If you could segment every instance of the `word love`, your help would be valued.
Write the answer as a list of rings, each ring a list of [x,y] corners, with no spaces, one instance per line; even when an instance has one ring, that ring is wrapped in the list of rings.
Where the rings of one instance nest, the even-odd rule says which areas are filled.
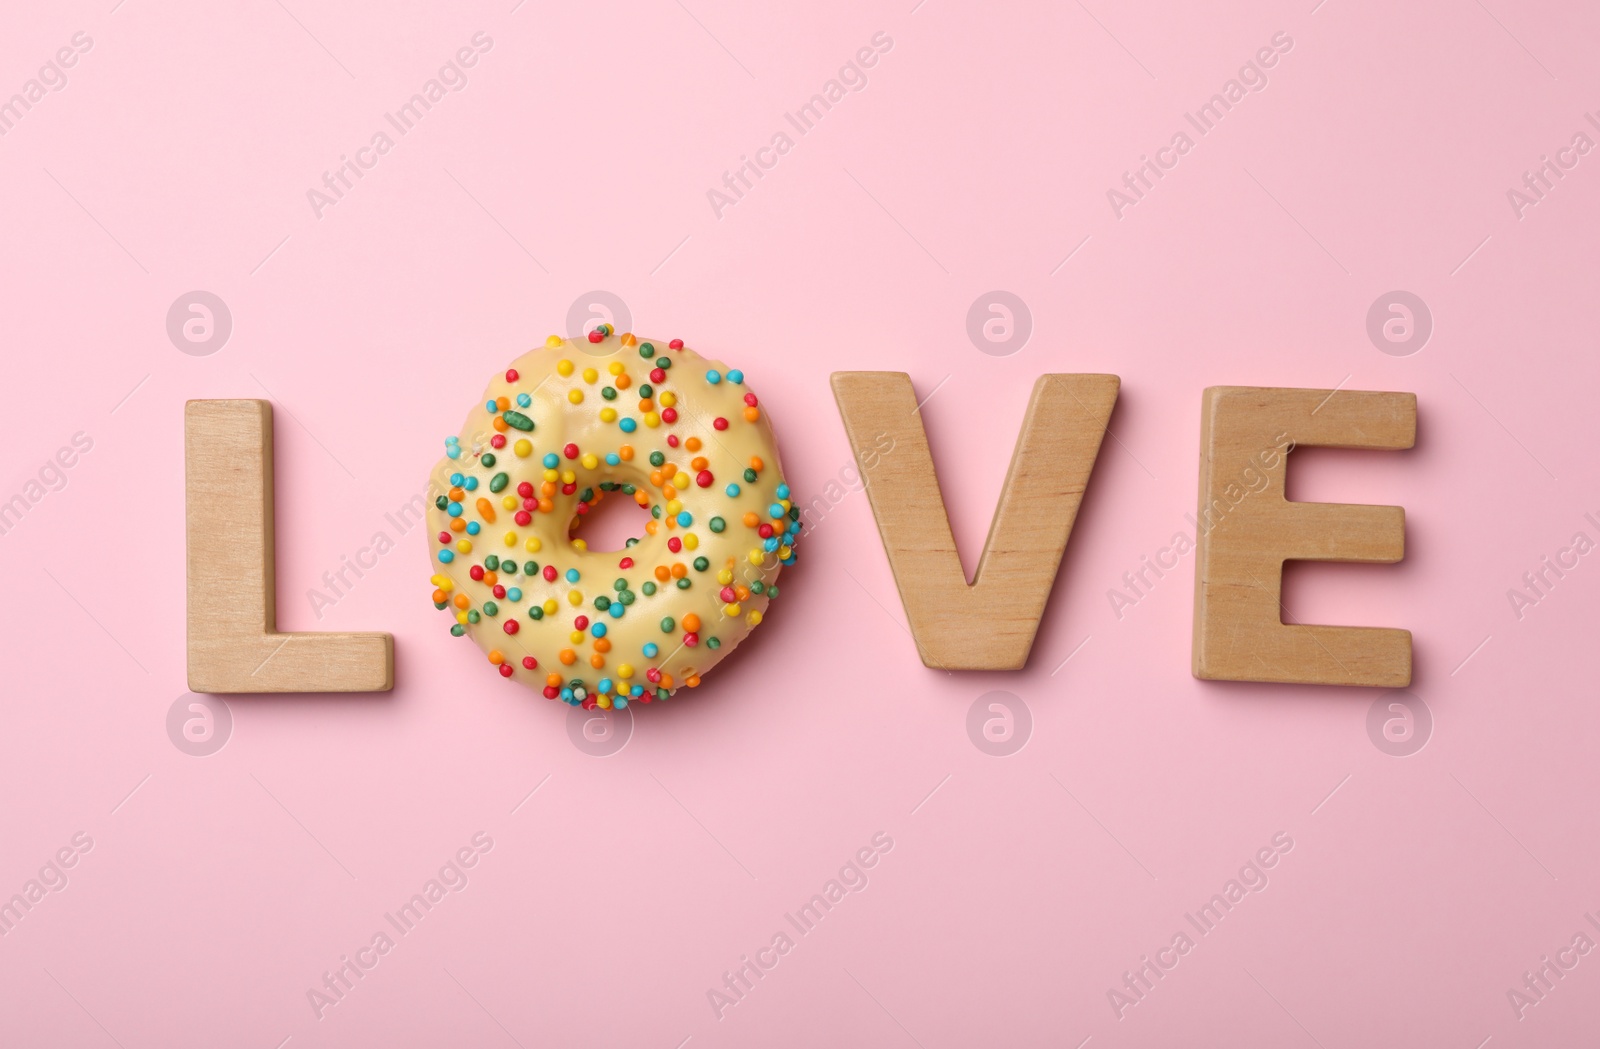
[[[1396,563],[1404,555],[1404,511],[1401,507],[1290,502],[1284,484],[1288,457],[1300,446],[1400,451],[1416,443],[1416,397],[1409,393],[1216,386],[1203,391],[1192,674],[1203,679],[1401,688],[1411,683],[1412,635],[1403,629],[1283,623],[1280,609],[1285,560]],[[970,582],[960,562],[911,379],[901,372],[834,373],[832,386],[921,660],[942,670],[1020,670],[1026,663],[1121,387],[1117,375],[1044,374],[1035,385],[980,561]],[[386,691],[393,683],[393,638],[383,633],[279,633],[275,626],[272,527],[271,406],[263,400],[189,401],[185,418],[189,688],[195,692]]]

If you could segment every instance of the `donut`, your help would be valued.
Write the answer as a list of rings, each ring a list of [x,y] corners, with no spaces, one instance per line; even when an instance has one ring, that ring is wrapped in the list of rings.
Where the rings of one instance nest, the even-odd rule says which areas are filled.
[[[450,634],[474,639],[498,674],[574,706],[609,709],[666,699],[683,686],[694,687],[763,620],[778,592],[777,575],[794,562],[801,517],[784,477],[769,418],[741,371],[702,357],[676,338],[663,344],[601,326],[582,339],[549,338],[494,378],[431,474],[428,511],[433,606],[451,614]],[[584,517],[606,498],[632,500],[650,513],[642,535],[614,552],[591,551],[580,533]]]

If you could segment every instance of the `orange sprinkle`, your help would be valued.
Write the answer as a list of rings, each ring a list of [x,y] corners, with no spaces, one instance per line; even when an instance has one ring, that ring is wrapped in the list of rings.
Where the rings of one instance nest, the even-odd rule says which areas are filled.
[[[638,410],[642,413],[648,413],[654,410],[654,405],[652,399],[648,398],[641,398],[638,404]]]
[[[442,604],[447,602],[448,596],[444,590],[440,589],[436,589],[433,593],[433,601],[437,604]]]
[[[464,594],[457,594],[454,600],[455,606],[459,609],[466,610],[470,605],[470,599]]]
[[[459,502],[465,500],[465,490],[459,487],[452,487],[449,492],[449,500]]]
[[[634,448],[630,445],[622,445],[618,450],[619,457],[625,461],[631,461],[634,456]],[[627,377],[621,375],[618,379],[618,385],[622,385],[621,380]]]
[[[659,521],[653,520],[646,522],[646,532],[652,536],[657,534],[659,530]]]
[[[758,407],[754,406],[746,406],[743,411],[744,419],[748,422],[755,423],[760,417],[760,412]]]
[[[700,450],[704,443],[698,437],[690,436],[684,443],[686,449],[692,453]]]
[[[494,429],[503,433],[508,429],[508,425],[503,416],[498,415],[494,417],[492,424]]]
[[[576,653],[571,649],[564,649],[560,651],[558,658],[563,665],[573,665],[576,660]]]
[[[510,407],[510,401],[508,397],[504,396],[501,396],[496,399],[496,406],[500,411],[504,411]]]
[[[758,456],[752,456],[749,461],[750,467],[758,471],[764,470],[764,464],[762,459]]]
[[[743,522],[747,527],[754,528],[758,526],[760,522],[759,516],[753,512],[747,512],[743,517]]]
[[[703,457],[696,457],[691,460],[690,466],[692,470],[697,471],[703,470],[707,468],[709,464],[708,458]]]
[[[662,486],[663,480],[661,471],[657,469],[651,471],[649,478],[651,485],[658,487]]]
[[[643,491],[635,490],[634,497],[636,503],[642,507],[648,506],[650,501],[648,496]]]
[[[602,655],[596,654],[590,657],[589,661],[591,666],[596,669],[602,669],[605,665],[605,659]]]
[[[665,583],[671,579],[671,573],[669,568],[664,565],[658,565],[654,570],[654,574],[657,580]]]
[[[601,637],[594,640],[593,646],[596,651],[602,653],[606,653],[610,651],[612,646],[610,639]]]
[[[479,498],[476,502],[476,508],[485,521],[493,523],[496,519],[496,514],[493,506],[487,498]]]
[[[682,619],[682,624],[686,632],[698,632],[702,625],[699,616],[692,612],[685,615]]]
[[[681,562],[675,562],[671,568],[671,574],[674,579],[680,579],[686,576],[687,572],[687,567]]]
[[[551,672],[547,677],[546,682],[548,687],[560,687],[562,683],[562,679],[560,674]]]
[[[483,577],[482,582],[486,585],[491,587],[495,585],[498,579],[497,572],[490,570],[486,570]]]
[[[538,508],[540,512],[549,513],[553,511],[554,504],[552,500],[548,498],[541,498],[538,502]]]
[[[450,530],[457,532],[461,532],[465,530],[467,524],[460,518],[453,518],[450,522]]]
[[[698,687],[701,683],[701,677],[697,674],[691,674],[686,679],[685,683],[688,687],[693,688]]]
[[[619,389],[627,389],[631,384],[631,378],[625,373],[616,376],[614,383],[615,387]]]
[[[492,664],[499,665],[504,662],[504,656],[498,649],[492,650],[488,653],[488,659]]]
[[[623,346],[632,347],[637,345],[637,338],[631,333],[624,333],[621,337],[621,343]]]

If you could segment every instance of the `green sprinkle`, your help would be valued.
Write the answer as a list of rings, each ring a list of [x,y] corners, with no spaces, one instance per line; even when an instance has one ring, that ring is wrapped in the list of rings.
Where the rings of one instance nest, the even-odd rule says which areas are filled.
[[[480,458],[481,464],[485,467],[493,467],[496,463],[496,458],[494,454],[490,452],[483,452]]]
[[[654,346],[649,342],[642,342],[639,347],[639,355],[643,358],[647,359],[652,357],[656,352]]]
[[[719,516],[715,516],[710,519],[709,524],[710,529],[715,533],[720,533],[724,531],[726,526],[725,520]]]
[[[523,568],[523,573],[530,576],[535,575],[539,572],[539,563],[531,560],[524,563]]]
[[[721,647],[721,642],[719,638],[715,637],[711,637],[705,641],[707,647],[714,650]]]
[[[604,399],[609,401],[617,399],[617,390],[610,386],[602,387],[601,394]]]
[[[703,556],[696,558],[693,563],[694,568],[698,571],[706,571],[709,567],[709,560]]]
[[[689,589],[692,584],[687,576],[678,579],[676,584],[679,589]]]
[[[650,453],[649,460],[650,464],[655,467],[659,467],[663,465],[665,461],[665,456],[661,451],[655,450]]]
[[[654,392],[652,386],[648,383],[642,383],[638,390],[638,395],[642,398],[648,398],[652,396]]]
[[[484,563],[486,568],[490,570],[497,570],[500,566],[500,561],[497,555],[489,554],[485,559]]]
[[[479,622],[481,618],[479,611],[475,609],[469,611],[467,615],[469,623],[475,624]]]
[[[542,607],[536,605],[529,608],[528,613],[530,619],[537,621],[544,619],[544,612]]]
[[[672,617],[663,617],[660,622],[660,627],[663,633],[671,633],[676,624]]]
[[[491,479],[489,485],[490,491],[496,493],[500,492],[505,489],[509,482],[509,477],[508,473],[502,471],[495,474]],[[488,465],[494,465],[490,463]]]
[[[610,598],[604,595],[600,595],[595,598],[593,603],[595,608],[600,611],[607,611],[612,603]]]
[[[752,483],[758,480],[758,473],[752,468],[747,468],[744,472],[743,476],[745,481]]]
[[[483,607],[484,614],[491,616],[497,615],[498,611],[498,605],[493,601],[486,601]]]
[[[623,590],[618,597],[623,606],[631,605],[636,599],[635,594],[630,590]]]
[[[527,416],[514,410],[507,410],[501,413],[507,424],[518,430],[525,432],[534,430],[535,423]]]
[[[652,581],[648,581],[643,584],[642,589],[645,596],[653,596],[657,591],[656,584]]]
[[[465,632],[464,626],[458,623],[451,626],[450,631],[451,635],[457,637],[463,636]]]
[[[613,589],[619,593],[628,588],[628,584],[626,578],[618,577],[613,583]]]

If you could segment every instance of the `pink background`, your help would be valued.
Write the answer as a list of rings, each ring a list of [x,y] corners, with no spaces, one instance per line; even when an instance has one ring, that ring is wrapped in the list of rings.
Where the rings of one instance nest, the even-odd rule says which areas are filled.
[[[1520,1020],[1506,995],[1600,910],[1594,645],[1600,566],[1587,557],[1519,621],[1505,593],[1600,513],[1594,402],[1600,156],[1590,156],[1520,219],[1505,194],[1600,109],[1600,15],[1583,3],[1442,2],[969,4],[728,2],[365,4],[70,2],[14,10],[0,41],[0,98],[18,89],[80,30],[94,46],[0,141],[4,242],[3,501],[81,430],[94,446],[0,543],[6,684],[0,766],[0,899],[18,891],[78,831],[94,839],[67,884],[0,939],[0,1044],[23,1046],[1062,1046],[1571,1046],[1600,1022],[1600,954],[1588,957]],[[304,595],[415,492],[490,373],[553,330],[590,288],[620,295],[641,335],[675,337],[742,366],[775,421],[795,491],[809,499],[851,463],[827,375],[844,367],[909,371],[918,388],[964,557],[976,561],[1031,382],[1041,371],[1114,371],[1124,390],[1027,670],[950,676],[918,663],[864,494],[852,491],[805,540],[767,625],[696,692],[639,712],[627,747],[601,759],[573,745],[564,708],[502,682],[429,604],[424,537],[414,530],[319,621]],[[1215,383],[1416,391],[1421,410],[1415,451],[1297,455],[1294,496],[1405,505],[1409,556],[1399,567],[1304,567],[1286,596],[1297,620],[1410,627],[1433,738],[1409,758],[1380,752],[1366,730],[1377,691],[1196,682],[1188,675],[1193,555],[1119,619],[1105,596],[1193,512],[1200,391]],[[195,397],[270,397],[277,409],[280,626],[393,632],[398,686],[390,695],[231,698],[232,737],[218,754],[192,758],[168,740],[165,717],[184,686],[182,404]],[[479,830],[495,843],[455,892],[319,1021],[305,996]],[[1254,92],[1120,220],[1105,195],[1280,30],[1295,42]],[[450,95],[320,220],[305,195],[479,30],[494,44]],[[1106,996],[1279,831],[1295,841],[1269,878],[1120,1020]],[[707,995],[879,831],[895,842],[855,892],[718,1021]],[[851,92],[720,220],[705,195],[881,30],[894,44]],[[1409,357],[1381,353],[1365,331],[1368,306],[1394,288],[1421,295],[1435,319],[1431,340]],[[226,301],[234,333],[210,356],[182,354],[166,332],[168,306],[195,288]],[[969,306],[995,288],[1029,304],[1033,334],[1009,357],[981,353],[966,331]],[[1006,758],[980,752],[966,731],[975,698],[1010,691],[1031,710],[1032,738]]]

